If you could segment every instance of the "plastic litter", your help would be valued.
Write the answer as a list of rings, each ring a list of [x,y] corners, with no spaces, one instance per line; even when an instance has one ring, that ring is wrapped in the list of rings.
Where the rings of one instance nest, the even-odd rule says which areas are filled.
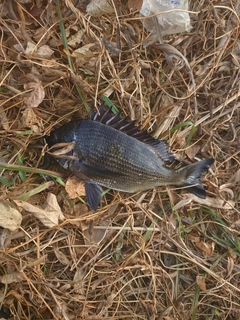
[[[148,31],[152,33],[152,38],[155,40],[159,40],[162,44],[162,37],[168,35],[190,31],[191,27],[189,14],[185,11],[178,11],[166,12],[174,9],[188,10],[188,1],[186,0],[143,0],[143,3],[140,12],[142,15],[147,17],[149,16],[156,15],[147,19],[142,19],[143,25]]]

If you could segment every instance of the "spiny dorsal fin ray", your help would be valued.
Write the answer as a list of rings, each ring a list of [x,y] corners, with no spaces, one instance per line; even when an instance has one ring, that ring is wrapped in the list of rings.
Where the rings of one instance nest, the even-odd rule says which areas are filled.
[[[110,126],[132,137],[136,138],[136,139],[149,145],[156,151],[163,161],[172,162],[176,160],[173,154],[168,152],[169,148],[168,144],[164,141],[153,138],[147,131],[146,129],[144,130],[139,129],[139,127],[135,126],[135,121],[127,121],[127,117],[121,118],[119,111],[116,115],[112,113],[110,108],[106,109],[103,104],[99,107],[99,111],[95,113],[90,113],[89,118],[94,121],[97,121]]]

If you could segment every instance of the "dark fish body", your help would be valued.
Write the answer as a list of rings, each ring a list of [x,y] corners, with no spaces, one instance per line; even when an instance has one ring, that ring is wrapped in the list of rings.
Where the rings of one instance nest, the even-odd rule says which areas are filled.
[[[119,115],[114,115],[108,110],[101,109],[100,113],[92,114],[90,119],[71,121],[52,132],[46,139],[47,143],[51,147],[58,143],[75,142],[74,149],[67,153],[66,157],[56,159],[60,165],[85,181],[86,194],[88,202],[92,209],[96,210],[101,198],[102,190],[99,185],[116,190],[132,193],[153,188],[153,187],[166,185],[186,186],[190,191],[203,198],[205,197],[205,191],[199,179],[204,171],[206,171],[213,162],[213,159],[209,158],[176,170],[168,168],[166,164],[175,161],[173,154],[169,153],[167,144],[163,141],[155,139],[146,132],[138,129],[133,122],[128,122],[124,119],[120,119]]]

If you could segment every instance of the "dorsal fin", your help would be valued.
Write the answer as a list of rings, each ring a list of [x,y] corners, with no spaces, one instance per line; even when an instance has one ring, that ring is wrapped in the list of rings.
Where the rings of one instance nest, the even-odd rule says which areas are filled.
[[[108,125],[132,137],[136,138],[136,139],[149,145],[156,151],[162,160],[168,162],[172,162],[176,160],[173,154],[168,152],[169,148],[168,144],[163,140],[159,140],[154,138],[148,133],[146,129],[144,130],[139,129],[139,127],[135,126],[135,121],[127,121],[127,117],[121,118],[119,111],[116,115],[112,113],[110,108],[105,108],[103,103],[99,108],[99,112],[91,112],[89,115],[89,119],[100,122],[104,124]]]

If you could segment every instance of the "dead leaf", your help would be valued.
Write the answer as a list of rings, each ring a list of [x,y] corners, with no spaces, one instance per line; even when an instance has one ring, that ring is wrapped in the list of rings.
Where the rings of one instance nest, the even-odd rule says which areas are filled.
[[[205,255],[206,256],[212,256],[214,252],[215,247],[215,243],[212,241],[202,242],[204,241],[198,241],[200,242],[195,242],[196,247],[200,249]]]
[[[230,225],[230,228],[238,230],[240,229],[240,219],[237,220],[233,223]]]
[[[43,209],[35,205],[33,205],[27,202],[18,200],[15,200],[15,202],[18,206],[31,213],[36,217],[46,226],[50,228],[58,224],[58,219],[57,215],[46,211]]]
[[[86,10],[89,15],[93,16],[98,17],[104,14],[114,12],[114,9],[110,1],[106,0],[92,0],[87,6]]]
[[[31,42],[27,42],[27,46],[25,50],[25,53],[28,54],[32,54],[33,52],[36,48],[36,44]]]
[[[115,292],[111,292],[110,295],[108,295],[106,302],[105,308],[107,309],[111,307],[114,302],[114,298],[116,297],[116,293]]]
[[[40,132],[41,124],[41,123],[31,107],[29,107],[22,111],[22,119],[23,125],[24,127],[28,127],[32,129],[34,133],[35,132]]]
[[[186,149],[186,151],[185,151],[190,160],[193,160],[196,155],[200,149],[201,148],[200,146],[195,144],[196,145],[193,145]]]
[[[200,236],[194,232],[192,232],[188,234],[188,239],[192,241],[194,243],[201,241],[200,240]]]
[[[206,289],[205,276],[203,276],[197,275],[196,280],[196,281],[198,285],[202,291],[206,291]]]
[[[83,29],[79,29],[75,34],[71,35],[68,39],[68,45],[74,48],[79,47],[79,45],[82,41],[83,37],[85,33],[85,30]]]
[[[21,279],[21,273],[19,272],[13,272],[9,274],[6,274],[0,277],[0,282],[4,284],[10,284],[15,282],[19,282]]]
[[[30,82],[26,84],[25,83],[24,88],[25,90],[34,89],[29,93],[28,93],[24,100],[26,107],[29,107],[34,108],[39,106],[39,105],[43,100],[45,96],[45,92],[43,87],[41,83],[39,82]]]
[[[18,210],[13,208],[10,203],[9,204],[6,200],[5,202],[0,202],[0,225],[1,227],[9,229],[10,231],[14,231],[20,227],[22,220],[22,216]]]
[[[84,294],[85,290],[84,292],[84,275],[83,271],[79,269],[80,270],[77,270],[75,274],[73,279],[74,283],[74,289],[75,293],[82,294]]]
[[[177,277],[179,273],[178,271],[176,271],[169,273],[165,273],[162,275],[164,278],[168,278],[173,279]]]
[[[233,248],[229,247],[228,246],[228,251],[231,258],[232,259],[235,261],[237,258],[237,254],[235,253]]]
[[[54,252],[58,260],[61,264],[69,266],[70,264],[70,262],[66,255],[58,249],[54,249]]]
[[[64,300],[60,302],[56,299],[56,303],[57,302],[54,308],[53,307],[54,317],[56,319],[65,319],[70,320],[70,317],[68,315],[68,311],[69,307],[67,303],[67,302],[64,301]]]
[[[55,212],[57,214],[60,221],[63,221],[65,218],[57,201],[57,199],[55,195],[51,193],[48,193],[46,203],[47,201],[47,204],[45,208],[46,212],[48,210],[50,212]]]
[[[230,180],[233,180],[233,185],[234,185],[238,182],[240,181],[240,169],[239,169]]]
[[[143,0],[129,0],[128,3],[128,8],[131,10],[136,11],[136,10],[140,11],[141,8],[143,3]]]
[[[220,186],[219,189],[220,191],[224,191],[228,193],[230,193],[230,194],[233,199],[233,191],[228,187],[234,187],[236,183],[238,183],[240,180],[240,169],[238,170],[237,170],[229,180],[230,181]]]
[[[94,57],[94,53],[90,48],[94,45],[90,43],[91,44],[87,44],[77,49],[72,52],[71,56],[77,58],[88,58],[88,59],[92,57],[93,55]]]
[[[234,268],[234,260],[233,258],[229,256],[228,258],[227,269],[227,273],[226,278],[230,277],[232,274],[232,272]]]
[[[70,199],[74,199],[80,197],[85,196],[85,183],[84,181],[80,179],[75,176],[72,176],[68,178],[65,185],[65,189],[68,194],[68,195]]]
[[[98,244],[105,238],[108,233],[109,236],[109,232],[111,232],[108,228],[109,224],[110,226],[110,221],[106,219],[96,226],[87,224],[89,225],[87,227],[83,224],[81,222],[81,228],[84,239],[85,245],[90,246],[94,244]]]
[[[184,195],[185,197],[194,201],[200,204],[206,205],[210,207],[214,207],[216,208],[230,210],[228,209],[233,209],[235,206],[235,202],[231,200],[226,201],[219,198],[212,198],[207,196],[205,199],[202,199],[198,197],[193,194],[188,193]]]
[[[224,185],[223,185],[219,187],[219,190],[222,194],[224,192],[228,194],[230,197],[230,199],[234,199],[234,194],[233,190],[229,189],[231,188],[224,187]]]
[[[36,55],[40,58],[45,59],[49,59],[52,55],[54,52],[48,45],[44,45],[42,46],[36,51]]]
[[[185,198],[187,199],[183,199],[176,203],[176,204],[173,208],[173,210],[177,210],[176,211],[180,209],[186,205],[190,204],[192,201],[193,200],[189,199]]]
[[[1,127],[5,130],[9,130],[9,120],[5,111],[4,108],[1,107],[0,110],[0,127]],[[0,105],[4,104],[5,101],[4,100],[0,100]]]
[[[15,202],[18,206],[31,213],[43,223],[46,227],[50,228],[55,226],[58,225],[59,221],[63,221],[64,217],[59,206],[57,202],[56,196],[50,193],[49,192],[46,202],[45,209],[39,207],[35,205],[33,205],[25,201],[15,200]]]

